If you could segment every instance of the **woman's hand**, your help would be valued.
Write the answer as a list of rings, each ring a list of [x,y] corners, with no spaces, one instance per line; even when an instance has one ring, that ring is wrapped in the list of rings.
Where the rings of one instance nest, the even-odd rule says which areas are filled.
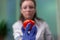
[[[31,24],[29,22],[27,26],[25,30],[22,26],[23,37],[22,40],[35,40],[36,39],[37,29],[35,25],[32,27],[31,31],[29,31]]]

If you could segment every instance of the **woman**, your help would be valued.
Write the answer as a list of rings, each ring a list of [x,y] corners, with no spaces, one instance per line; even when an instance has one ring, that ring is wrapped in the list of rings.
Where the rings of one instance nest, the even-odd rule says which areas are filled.
[[[36,4],[35,0],[21,0],[20,3],[20,13],[21,11],[20,16],[20,20],[14,23],[13,26],[13,35],[15,40],[53,40],[51,35],[51,31],[50,33],[49,28],[47,24],[46,25],[46,21],[45,23],[42,19],[39,19],[36,15]],[[26,29],[25,31],[23,27],[23,22],[26,20],[30,20],[30,19],[35,21],[35,24],[32,28],[30,32],[29,33],[29,28],[31,24],[29,23],[27,24]]]

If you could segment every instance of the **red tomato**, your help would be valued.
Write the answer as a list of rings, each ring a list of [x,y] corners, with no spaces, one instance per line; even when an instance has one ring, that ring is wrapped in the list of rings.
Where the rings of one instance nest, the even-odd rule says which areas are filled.
[[[25,30],[28,23],[31,23],[30,29],[30,31],[35,23],[33,20],[26,20],[23,22],[23,26]]]

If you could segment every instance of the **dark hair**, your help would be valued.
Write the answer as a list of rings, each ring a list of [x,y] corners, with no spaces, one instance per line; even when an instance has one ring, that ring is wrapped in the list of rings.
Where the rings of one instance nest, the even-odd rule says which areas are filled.
[[[19,19],[23,22],[25,20],[23,15],[20,13],[20,18]],[[33,19],[35,18],[37,19],[40,20],[37,16],[36,11],[35,13],[32,20],[36,21]],[[35,10],[36,8],[36,1],[35,0],[31,0],[34,4],[35,6]],[[22,3],[26,0],[21,0],[20,3],[20,9],[22,5]]]
[[[36,9],[36,1],[35,0],[31,0],[34,4],[35,6]],[[20,8],[22,4],[24,1],[26,1],[26,0],[21,0],[20,3]],[[30,0],[27,0],[28,2]]]

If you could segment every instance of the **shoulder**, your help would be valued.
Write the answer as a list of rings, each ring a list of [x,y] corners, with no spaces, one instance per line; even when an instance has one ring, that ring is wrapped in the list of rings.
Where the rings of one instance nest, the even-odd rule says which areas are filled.
[[[35,19],[37,26],[38,24],[41,28],[41,26],[46,27],[48,26],[47,22],[41,19]]]
[[[43,24],[47,24],[46,21],[42,20],[44,19],[39,18],[35,18],[35,22]]]
[[[14,28],[18,28],[22,26],[22,22],[18,20],[19,21],[17,21],[11,26]]]

